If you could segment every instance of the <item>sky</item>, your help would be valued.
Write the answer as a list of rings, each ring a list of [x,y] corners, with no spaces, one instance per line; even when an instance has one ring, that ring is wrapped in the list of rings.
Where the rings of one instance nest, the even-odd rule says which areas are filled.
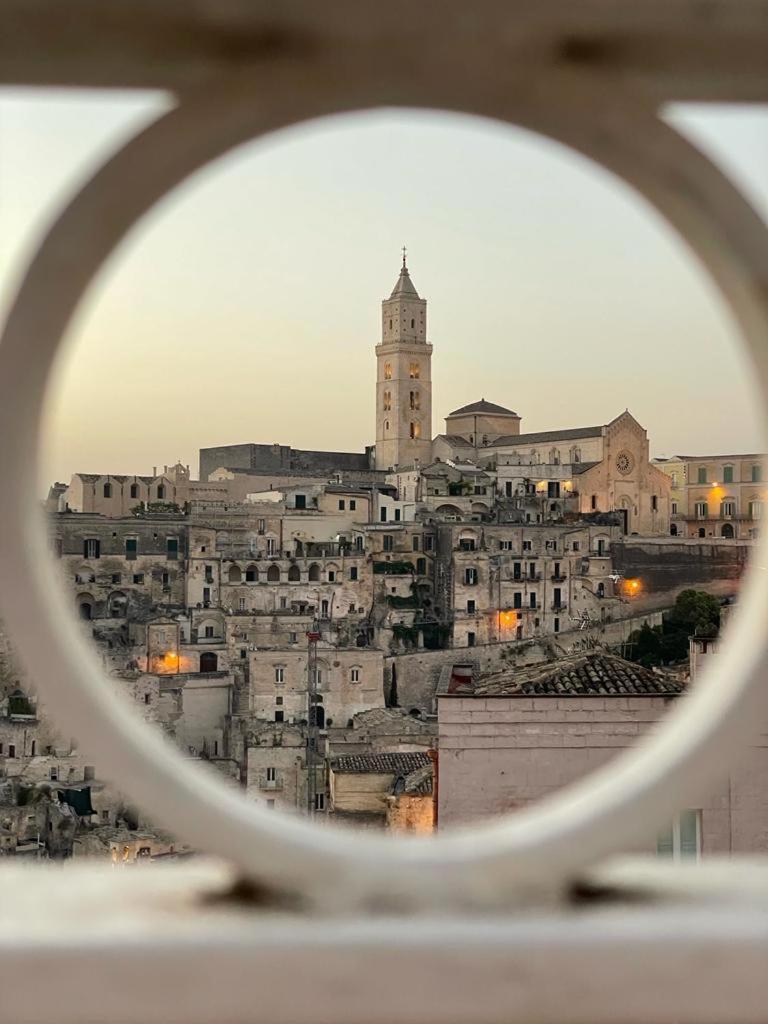
[[[398,278],[401,246],[407,245],[412,281],[428,303],[428,334],[433,353],[433,433],[441,432],[447,412],[482,397],[516,410],[526,431],[605,423],[627,407],[648,430],[652,454],[755,451],[761,449],[748,374],[730,314],[685,246],[648,206],[617,179],[576,154],[528,132],[465,116],[392,110],[323,119],[245,146],[198,173],[147,216],[92,287],[68,335],[68,356],[50,400],[40,484],[81,472],[140,473],[180,460],[196,470],[199,447],[249,441],[358,451],[374,440],[375,346],[379,339],[380,305]],[[108,154],[167,107],[162,94],[0,89],[0,316],[7,308],[26,262],[55,212]],[[768,221],[768,107],[679,107],[666,112],[670,121],[723,167]]]

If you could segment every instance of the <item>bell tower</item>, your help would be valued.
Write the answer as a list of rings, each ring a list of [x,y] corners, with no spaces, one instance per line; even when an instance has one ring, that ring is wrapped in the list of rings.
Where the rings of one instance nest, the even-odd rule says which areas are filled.
[[[400,274],[390,297],[382,301],[382,341],[376,346],[377,366],[376,407],[376,469],[384,470],[430,464],[431,458],[431,356],[433,349],[426,339],[426,301],[419,296],[410,278],[404,248]]]

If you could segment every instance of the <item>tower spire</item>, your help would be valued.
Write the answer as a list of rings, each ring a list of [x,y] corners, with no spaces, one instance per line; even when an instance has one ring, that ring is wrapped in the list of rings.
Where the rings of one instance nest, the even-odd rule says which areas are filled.
[[[407,249],[405,245],[402,248],[403,257],[402,255],[402,268],[407,270],[407,265],[406,261]]]

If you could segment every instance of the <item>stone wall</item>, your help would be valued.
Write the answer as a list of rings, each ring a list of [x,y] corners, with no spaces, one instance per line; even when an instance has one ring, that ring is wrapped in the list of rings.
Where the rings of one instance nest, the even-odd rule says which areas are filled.
[[[688,588],[701,589],[717,596],[732,596],[738,593],[741,578],[754,545],[747,542],[731,541],[716,542],[675,538],[644,539],[625,538],[612,547],[614,570],[626,578],[638,579],[640,585],[639,596],[633,603],[639,608],[670,607],[679,591]]]
[[[385,692],[391,696],[394,670],[398,705],[409,712],[412,708],[434,713],[437,687],[443,667],[455,664],[472,664],[482,674],[512,665],[528,665],[597,647],[619,645],[646,622],[653,626],[661,623],[662,610],[650,610],[611,622],[597,624],[588,630],[572,630],[531,640],[494,643],[468,648],[440,650],[423,650],[385,658]]]
[[[526,806],[604,766],[612,757],[633,743],[667,712],[670,702],[663,697],[439,698],[439,827],[475,822]],[[719,785],[689,806],[701,812],[702,846],[703,854],[764,853],[768,847],[768,722],[759,741],[745,751]],[[655,851],[654,837],[649,837],[645,852]]]

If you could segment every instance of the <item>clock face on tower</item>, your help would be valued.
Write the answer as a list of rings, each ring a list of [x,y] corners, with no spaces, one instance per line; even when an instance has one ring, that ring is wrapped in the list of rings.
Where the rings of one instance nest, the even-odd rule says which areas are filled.
[[[615,464],[619,473],[623,475],[628,475],[632,470],[634,466],[634,458],[632,454],[625,450],[621,450],[617,456]]]

